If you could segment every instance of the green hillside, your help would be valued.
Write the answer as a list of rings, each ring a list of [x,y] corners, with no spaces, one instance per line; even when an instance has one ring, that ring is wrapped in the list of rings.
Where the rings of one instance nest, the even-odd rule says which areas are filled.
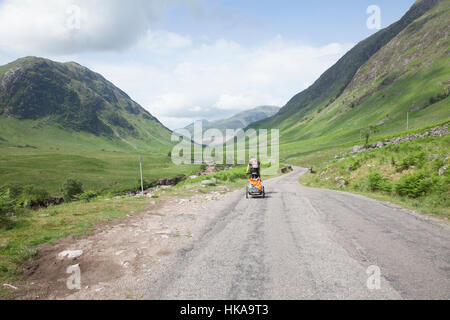
[[[140,150],[170,149],[170,131],[148,112],[135,102],[126,94],[100,75],[74,62],[60,63],[40,58],[26,57],[0,67],[0,142],[0,146],[9,146],[28,145],[48,149],[55,148],[80,149]]]
[[[193,166],[174,167],[168,154],[172,147],[171,132],[154,117],[135,102],[126,94],[100,75],[75,63],[60,63],[41,58],[27,57],[0,67],[0,187],[5,184],[32,185],[45,189],[52,196],[59,196],[62,183],[68,178],[74,178],[82,182],[85,190],[126,190],[138,187],[139,171],[139,155],[144,157],[144,179],[148,181],[162,177],[171,177],[180,173],[189,174],[197,168]]]
[[[376,126],[379,137],[406,131],[406,118],[409,111],[410,129],[415,129],[450,120],[449,100],[450,82],[450,61],[448,31],[448,21],[450,21],[450,3],[446,1],[418,0],[401,20],[358,44],[322,76],[312,86],[295,97],[274,117],[256,123],[250,127],[281,128],[282,158],[305,164],[310,160],[328,156],[340,150],[346,150],[356,144],[361,144],[360,130],[369,126]]]

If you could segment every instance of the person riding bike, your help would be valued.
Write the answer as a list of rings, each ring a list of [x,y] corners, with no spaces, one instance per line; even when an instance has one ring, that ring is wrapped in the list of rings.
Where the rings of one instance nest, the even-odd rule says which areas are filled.
[[[247,168],[246,174],[250,174],[253,179],[261,179],[260,171],[261,165],[261,163],[255,158],[257,157],[251,157]]]

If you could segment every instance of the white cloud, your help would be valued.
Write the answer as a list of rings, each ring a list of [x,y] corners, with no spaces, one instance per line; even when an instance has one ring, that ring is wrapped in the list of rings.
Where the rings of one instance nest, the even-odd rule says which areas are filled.
[[[138,47],[149,51],[153,53],[161,54],[165,54],[169,53],[174,50],[186,48],[192,45],[192,41],[191,37],[187,36],[180,35],[175,33],[162,30],[148,30],[146,34],[140,39],[137,45]]]
[[[306,88],[353,46],[352,44],[341,44],[335,43],[320,47],[316,47],[286,40],[279,36],[274,39],[258,46],[252,47],[244,46],[235,42],[221,39],[211,43],[193,44],[178,51],[165,63],[127,62],[118,65],[104,64],[96,64],[94,68],[129,93],[152,113],[172,129],[189,124],[195,119],[215,119],[230,116],[235,113],[261,105],[277,105],[282,106],[293,96]]]
[[[188,3],[191,9],[200,12],[202,0],[41,0],[0,0],[0,50],[6,57],[21,55],[44,55],[56,60],[74,60],[102,74],[171,128],[183,126],[196,119],[217,119],[260,105],[283,105],[293,96],[315,81],[323,72],[340,58],[353,45],[335,43],[322,46],[313,46],[287,40],[280,36],[261,44],[251,46],[229,40],[193,37],[188,34],[180,34],[164,30],[154,30],[150,28],[155,20],[164,15],[169,7],[181,3]],[[81,11],[79,28],[74,28],[73,11],[67,9],[72,5],[78,5]]]
[[[156,20],[172,5],[180,3],[195,3],[195,0],[109,0],[105,1],[93,0],[3,0],[0,4],[0,45],[3,50],[8,50],[24,54],[46,53],[51,54],[70,54],[84,52],[116,50],[123,50],[133,45],[146,35],[152,23]],[[168,39],[168,46],[178,46],[186,40],[167,33],[163,38]],[[161,34],[150,33],[150,39],[161,43]],[[150,43],[146,43],[151,47],[156,48]]]

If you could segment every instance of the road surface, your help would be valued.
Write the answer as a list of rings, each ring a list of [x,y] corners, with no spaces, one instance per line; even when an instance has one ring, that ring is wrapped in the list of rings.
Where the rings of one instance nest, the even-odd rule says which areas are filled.
[[[244,191],[231,194],[228,204],[208,226],[200,238],[188,249],[181,253],[175,265],[158,283],[150,283],[146,299],[286,299],[290,300],[307,299],[450,299],[450,234],[448,226],[398,207],[357,195],[334,191],[307,188],[299,184],[298,179],[306,170],[296,167],[294,172],[265,182],[268,193],[266,199],[245,199]]]

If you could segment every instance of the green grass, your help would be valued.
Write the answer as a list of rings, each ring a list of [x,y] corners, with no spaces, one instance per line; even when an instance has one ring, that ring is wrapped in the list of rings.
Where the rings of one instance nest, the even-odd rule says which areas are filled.
[[[60,196],[60,187],[67,178],[74,178],[82,182],[85,190],[100,191],[113,191],[128,190],[139,187],[139,156],[143,155],[143,172],[144,180],[149,181],[161,178],[173,177],[179,174],[189,175],[199,170],[199,166],[189,165],[177,166],[173,165],[171,160],[166,154],[123,152],[91,151],[42,151],[33,149],[11,148],[0,148],[0,169],[1,185],[5,183],[14,183],[23,185],[35,185],[45,188],[53,197]]]
[[[76,202],[47,208],[36,211],[30,210],[19,210],[16,217],[12,218],[6,223],[0,224],[0,283],[13,282],[22,279],[24,269],[33,258],[39,245],[45,243],[52,243],[58,239],[71,235],[82,236],[90,233],[95,225],[101,222],[110,221],[143,210],[149,202],[147,198],[123,198],[121,199],[97,199],[90,202]],[[7,297],[9,291],[0,286],[0,298]]]
[[[335,189],[358,193],[372,197],[398,203],[409,208],[441,217],[446,219],[450,218],[450,173],[448,169],[444,175],[439,176],[439,169],[449,164],[448,154],[449,156],[450,136],[421,139],[410,142],[406,142],[360,153],[356,155],[346,155],[344,159],[329,159],[324,163],[317,164],[315,174],[307,174],[300,180],[303,184],[314,187]],[[342,178],[336,182],[337,177]],[[329,166],[327,170],[325,163]]]

